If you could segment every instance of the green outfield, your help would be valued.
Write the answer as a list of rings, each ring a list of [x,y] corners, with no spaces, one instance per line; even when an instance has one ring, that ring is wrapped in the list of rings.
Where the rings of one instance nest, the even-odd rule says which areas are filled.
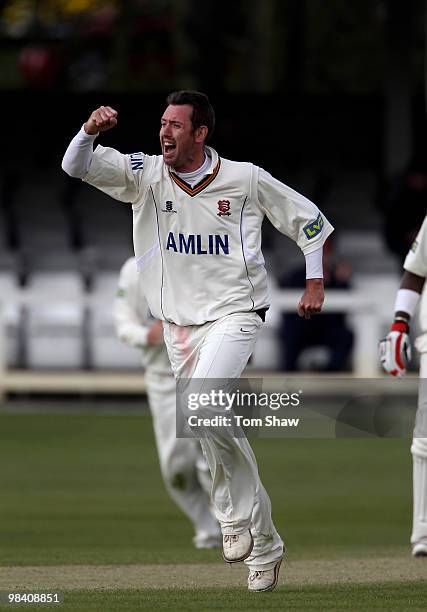
[[[411,513],[411,465],[408,440],[386,439],[348,439],[332,440],[262,439],[253,441],[264,483],[272,499],[274,520],[288,547],[289,583],[286,563],[281,574],[280,587],[272,594],[248,594],[244,588],[244,576],[221,564],[219,551],[196,551],[191,545],[191,526],[169,499],[161,483],[149,416],[144,413],[114,413],[79,411],[17,412],[0,412],[0,589],[55,587],[66,595],[60,608],[77,610],[206,609],[240,610],[287,609],[339,610],[360,609],[414,610],[427,608],[427,560],[411,560],[408,547]],[[150,566],[154,582],[141,585],[136,577],[140,570],[132,566]],[[88,581],[89,569],[81,566],[95,566]],[[183,589],[177,588],[183,571]],[[114,568],[111,581],[108,568]]]

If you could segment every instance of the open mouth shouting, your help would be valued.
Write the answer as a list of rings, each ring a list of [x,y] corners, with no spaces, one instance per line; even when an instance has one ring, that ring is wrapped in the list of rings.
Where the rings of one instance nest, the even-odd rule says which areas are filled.
[[[163,155],[165,159],[168,158],[172,158],[176,149],[176,143],[171,140],[167,139],[164,139],[162,145],[163,143]]]

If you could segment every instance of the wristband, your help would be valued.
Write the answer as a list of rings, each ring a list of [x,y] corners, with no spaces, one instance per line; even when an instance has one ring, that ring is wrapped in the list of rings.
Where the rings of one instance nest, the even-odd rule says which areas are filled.
[[[414,313],[420,297],[420,294],[415,291],[407,289],[399,289],[397,293],[395,305],[394,312],[406,312],[411,318]]]
[[[306,279],[323,278],[323,247],[320,248],[306,255],[305,254],[306,266]]]

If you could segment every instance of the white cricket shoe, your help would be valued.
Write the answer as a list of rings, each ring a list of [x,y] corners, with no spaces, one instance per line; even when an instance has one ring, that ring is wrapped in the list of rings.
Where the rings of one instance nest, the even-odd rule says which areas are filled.
[[[193,543],[196,549],[208,549],[217,548],[221,547],[222,543],[222,535],[220,530],[216,533],[211,533],[203,531],[198,532],[193,538]]]
[[[427,539],[422,539],[412,545],[412,555],[415,557],[427,557]]]
[[[254,542],[250,531],[249,530],[241,534],[231,534],[223,535],[223,557],[226,562],[233,563],[242,561],[249,557],[253,548]]]
[[[280,567],[282,560],[281,558],[272,569],[264,571],[250,570],[248,581],[248,590],[251,592],[263,592],[272,591],[276,587],[278,580]]]

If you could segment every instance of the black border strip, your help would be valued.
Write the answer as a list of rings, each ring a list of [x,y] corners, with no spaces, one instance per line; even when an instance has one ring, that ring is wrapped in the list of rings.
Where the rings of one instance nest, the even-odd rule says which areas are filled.
[[[163,298],[164,276],[164,265],[162,247],[159,222],[158,209],[153,190],[152,186],[149,187],[151,192],[156,213],[157,229],[160,250],[162,265],[161,291],[160,299],[160,303],[161,311],[165,320],[168,321],[167,317],[165,315],[163,308]]]
[[[247,264],[244,252],[244,247],[242,231],[242,221],[244,208],[246,204],[248,197],[246,195],[243,205],[241,209],[240,218],[240,228],[239,226],[240,233],[241,245],[243,258],[247,275],[248,280],[252,288],[252,293],[254,293],[254,287],[252,282],[250,278]],[[254,301],[252,296],[250,296],[250,297],[252,303],[252,307],[251,311],[254,311],[255,307]]]

